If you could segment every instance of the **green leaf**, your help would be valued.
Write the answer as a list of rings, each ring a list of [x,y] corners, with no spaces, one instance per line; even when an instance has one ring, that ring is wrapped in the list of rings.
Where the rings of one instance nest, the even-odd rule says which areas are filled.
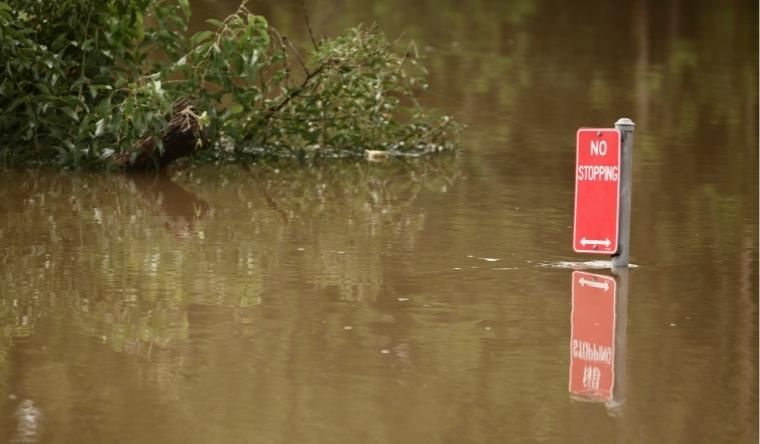
[[[230,116],[238,114],[242,112],[244,107],[240,104],[236,104],[228,108],[227,112],[228,116]]]
[[[79,118],[76,112],[70,107],[67,106],[62,108],[62,111],[68,116],[75,121],[79,122]]]
[[[25,97],[21,96],[23,97],[18,97],[12,101],[10,105],[2,112],[6,113],[9,113],[15,109],[17,107],[24,102]]]
[[[207,31],[202,31],[195,34],[191,37],[191,42],[192,46],[198,46],[199,44],[204,42],[208,40],[213,36],[215,35],[215,32],[206,30]]]
[[[223,26],[223,22],[219,20],[211,18],[205,20],[206,22],[207,23],[217,28],[221,28]]]
[[[191,9],[188,0],[178,0],[178,2],[181,8],[186,20],[190,18],[191,13]]]
[[[95,137],[99,137],[100,136],[104,133],[106,125],[105,120],[105,118],[102,118],[96,122],[96,126]]]

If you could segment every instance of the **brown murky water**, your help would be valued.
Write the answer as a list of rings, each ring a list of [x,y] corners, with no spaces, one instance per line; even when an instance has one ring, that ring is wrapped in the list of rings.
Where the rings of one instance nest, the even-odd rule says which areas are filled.
[[[12,442],[348,442],[628,442],[633,443],[756,442],[758,434],[758,153],[757,3],[747,2],[632,2],[630,12],[615,3],[570,2],[406,1],[358,2],[308,0],[314,31],[329,34],[358,22],[377,22],[390,36],[405,32],[426,55],[433,86],[427,102],[468,123],[462,156],[399,164],[357,163],[313,169],[255,170],[255,177],[237,168],[202,168],[176,172],[168,179],[37,172],[1,173],[0,184],[0,440]],[[608,269],[575,274],[566,265],[599,258],[574,255],[571,250],[575,129],[581,126],[608,126],[624,115],[636,122],[631,260],[639,267],[612,279]],[[284,32],[304,39],[300,1],[253,5]],[[195,1],[199,18],[227,13],[236,3]]]

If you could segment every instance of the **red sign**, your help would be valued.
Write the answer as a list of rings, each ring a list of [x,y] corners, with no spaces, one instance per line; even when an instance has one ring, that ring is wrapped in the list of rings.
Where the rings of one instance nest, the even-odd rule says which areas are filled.
[[[620,132],[616,129],[600,129],[582,128],[577,131],[577,142],[576,179],[573,247],[575,252],[583,253],[614,254],[618,248],[618,232],[621,142]]]
[[[611,277],[576,271],[572,276],[572,300],[569,387],[570,393],[583,398],[596,401],[612,400],[614,384],[615,320],[616,281]]]

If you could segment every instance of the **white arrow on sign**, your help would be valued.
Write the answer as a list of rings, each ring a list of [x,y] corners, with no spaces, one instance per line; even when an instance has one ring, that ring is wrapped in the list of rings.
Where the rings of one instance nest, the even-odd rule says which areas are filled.
[[[585,237],[581,239],[580,244],[585,247],[585,246],[594,245],[602,245],[606,247],[608,247],[611,245],[611,241],[609,239],[599,240],[594,240],[586,239]]]
[[[602,289],[606,292],[609,288],[609,283],[608,285],[607,281],[601,282],[587,280],[583,278],[579,279],[580,286],[589,286],[595,288]]]

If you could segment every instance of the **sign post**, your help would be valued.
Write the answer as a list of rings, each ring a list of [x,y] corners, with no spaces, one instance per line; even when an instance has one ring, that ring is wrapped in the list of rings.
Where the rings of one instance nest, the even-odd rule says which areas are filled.
[[[621,177],[620,190],[620,212],[619,247],[612,259],[612,264],[613,268],[629,267],[630,243],[631,205],[632,173],[633,143],[633,133],[635,128],[635,124],[631,119],[625,118],[620,118],[615,124],[615,128],[621,133],[622,143]]]
[[[573,251],[581,253],[604,254],[612,256],[612,268],[627,267],[629,260],[631,176],[634,123],[630,119],[620,118],[613,129],[607,128],[582,128],[577,131],[573,239]]]

